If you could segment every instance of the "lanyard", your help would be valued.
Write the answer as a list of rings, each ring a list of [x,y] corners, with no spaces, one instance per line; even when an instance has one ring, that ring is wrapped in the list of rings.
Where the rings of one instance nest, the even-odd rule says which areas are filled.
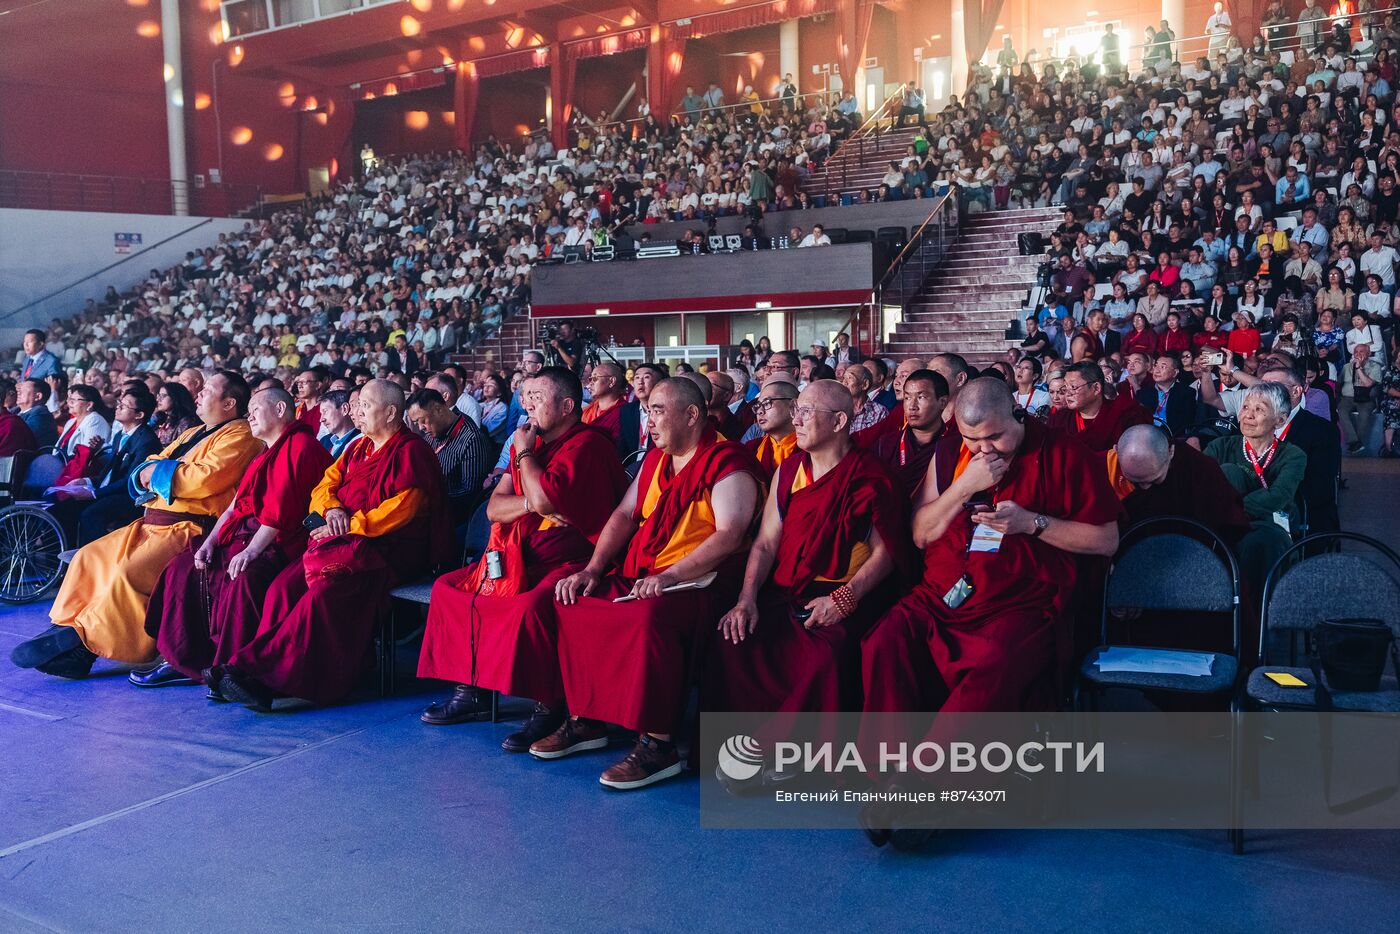
[[[1249,443],[1248,439],[1242,439],[1244,453],[1264,489],[1267,490],[1269,486],[1265,478],[1265,471],[1276,454],[1279,443],[1277,438],[1273,440],[1269,449],[1262,459],[1257,456]]]
[[[1276,437],[1278,441],[1286,440],[1288,434],[1291,429],[1293,423],[1293,419],[1290,419],[1288,423],[1277,433]]]

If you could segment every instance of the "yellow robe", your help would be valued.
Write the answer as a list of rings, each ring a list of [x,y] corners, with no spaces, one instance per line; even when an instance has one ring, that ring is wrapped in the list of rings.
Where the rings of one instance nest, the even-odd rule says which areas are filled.
[[[192,521],[156,527],[139,520],[83,547],[76,553],[49,614],[53,623],[76,628],[86,647],[97,655],[122,662],[139,663],[152,661],[157,655],[156,642],[145,633],[144,624],[150,595],[167,564],[201,535],[201,527]],[[170,512],[216,517],[228,506],[247,467],[264,446],[251,435],[246,420],[239,419],[214,432],[185,454],[175,472],[171,489],[173,502],[157,497],[148,506]],[[201,427],[186,431],[157,456],[163,460]]]

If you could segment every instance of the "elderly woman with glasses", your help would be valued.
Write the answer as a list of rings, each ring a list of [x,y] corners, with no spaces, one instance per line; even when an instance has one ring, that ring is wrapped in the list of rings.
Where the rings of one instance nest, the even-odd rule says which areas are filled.
[[[1271,566],[1290,547],[1290,524],[1307,464],[1307,456],[1302,449],[1276,436],[1276,431],[1286,424],[1292,406],[1287,390],[1278,383],[1260,382],[1245,391],[1238,415],[1240,433],[1217,438],[1207,446],[1205,453],[1217,461],[1229,482],[1241,495],[1253,530],[1240,542],[1238,550],[1242,572],[1253,585],[1260,585]]]

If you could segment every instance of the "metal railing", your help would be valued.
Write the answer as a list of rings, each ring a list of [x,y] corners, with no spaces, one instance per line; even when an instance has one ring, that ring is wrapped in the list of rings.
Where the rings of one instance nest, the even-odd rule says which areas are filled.
[[[0,170],[0,208],[147,214],[188,214],[198,216],[229,217],[260,207],[262,201],[262,189],[251,185],[201,185],[181,180]]]
[[[884,99],[856,130],[836,146],[819,171],[809,176],[809,184],[821,188],[817,193],[826,197],[839,199],[840,194],[850,188],[850,176],[853,158],[857,167],[863,167],[868,156],[882,156],[887,154],[881,152],[881,137],[895,128],[895,117],[902,103],[903,84]],[[838,169],[840,185],[835,184]]]

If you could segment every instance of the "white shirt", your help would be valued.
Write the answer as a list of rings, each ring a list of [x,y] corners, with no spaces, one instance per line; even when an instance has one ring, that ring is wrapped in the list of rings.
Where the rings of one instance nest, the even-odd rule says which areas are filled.
[[[830,239],[827,235],[823,234],[819,238],[815,238],[814,235],[809,233],[802,240],[798,245],[800,248],[820,246],[828,246],[832,243]]]
[[[469,393],[463,392],[455,403],[455,409],[481,427],[482,411],[479,402]]]

